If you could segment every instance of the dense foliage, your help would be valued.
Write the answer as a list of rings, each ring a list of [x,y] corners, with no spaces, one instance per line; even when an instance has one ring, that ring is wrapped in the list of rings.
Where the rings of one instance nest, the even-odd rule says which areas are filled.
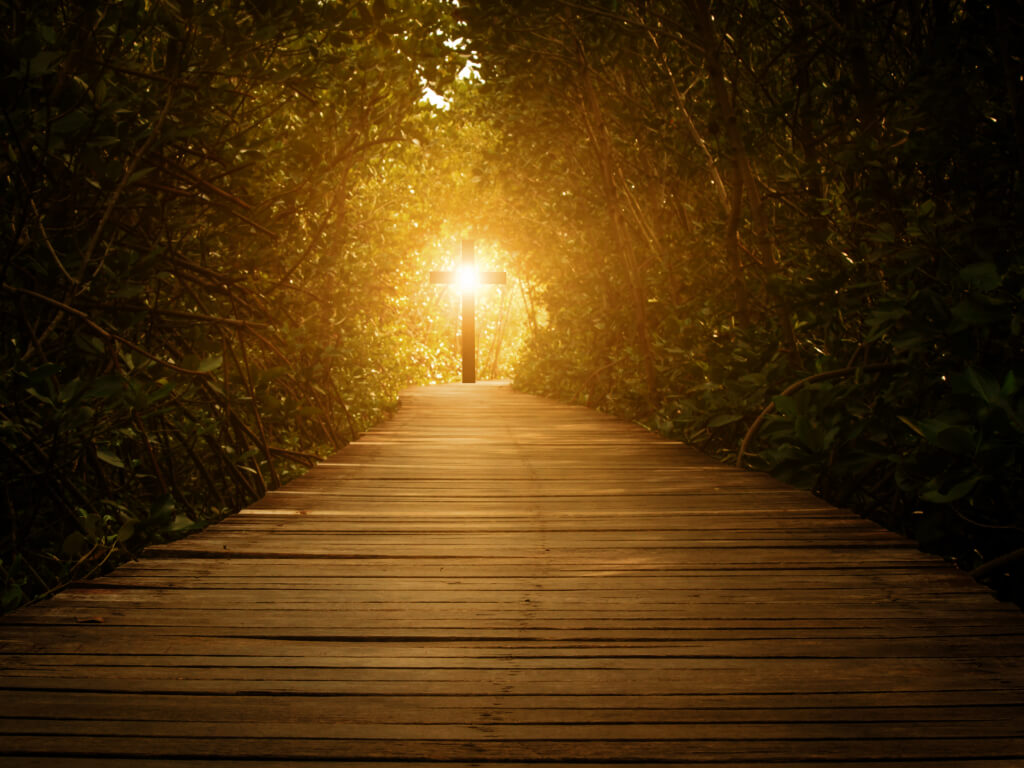
[[[513,280],[481,302],[481,376],[506,374],[525,327],[528,342],[515,373],[519,386],[609,410],[862,510],[933,548],[1011,584],[1024,565],[1024,419],[1022,222],[1024,11],[1010,4],[940,0],[729,1],[691,0],[371,0],[2,0],[3,260],[0,276],[0,459],[4,467],[0,528],[0,579],[6,608],[238,508],[384,415],[403,383],[456,375],[457,295],[426,285],[426,271],[450,265],[457,236],[476,237],[493,268],[512,265]],[[430,107],[426,87],[450,99],[451,109]],[[481,78],[456,79],[468,56]]]
[[[496,130],[488,183],[507,208],[492,225],[534,281],[544,322],[533,336],[516,380],[526,388],[615,411],[732,459],[744,443],[743,461],[859,509],[972,567],[1024,544],[1024,424],[1022,206],[1024,67],[1020,45],[1024,20],[1019,4],[893,0],[805,2],[614,0],[517,2],[477,0],[459,4],[484,85],[472,110]],[[1021,573],[1021,563],[1010,558],[997,572]]]
[[[3,0],[2,13],[3,241],[0,371],[0,457],[3,479],[0,573],[4,608],[96,570],[107,561],[236,509],[379,418],[407,381],[456,370],[450,348],[427,321],[428,303],[437,299],[423,280],[431,247],[441,235],[409,183],[424,162],[416,147],[434,131],[438,113],[421,101],[425,84],[442,91],[463,65],[449,48],[445,3],[188,0]]]

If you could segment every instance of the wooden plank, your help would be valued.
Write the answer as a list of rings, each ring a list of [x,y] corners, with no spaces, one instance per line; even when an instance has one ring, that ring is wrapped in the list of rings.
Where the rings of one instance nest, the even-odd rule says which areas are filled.
[[[111,766],[128,766],[132,768],[223,768],[226,763],[222,760],[168,760],[131,757],[105,756],[101,758],[85,757],[62,757],[25,755],[13,758],[0,757],[0,766],[18,766],[22,768],[107,768]],[[928,761],[891,759],[885,761],[886,768],[989,768],[1000,765],[1007,765],[1006,761],[976,760],[959,757],[946,757]],[[502,768],[537,768],[541,766],[565,766],[563,761],[553,762],[541,759],[526,763],[501,762]],[[658,760],[656,765],[683,768],[708,765],[707,761],[676,760]],[[471,762],[443,760],[430,763],[448,768],[479,768],[483,764],[475,760]],[[716,768],[764,768],[764,763],[734,762],[715,761]],[[798,768],[836,768],[836,762],[802,761],[787,763]],[[259,760],[259,768],[295,768],[295,761]],[[302,760],[302,768],[338,768],[338,761]],[[373,761],[373,768],[408,768],[410,762]],[[607,768],[621,763],[597,763],[572,761],[573,768]],[[878,761],[860,762],[843,762],[844,768],[878,768]]]
[[[299,739],[304,740],[360,741],[370,724],[377,739],[395,741],[424,739],[424,725],[432,725],[431,740],[448,739],[474,742],[613,741],[658,742],[666,739],[692,741],[787,741],[792,735],[795,723],[746,721],[738,723],[722,722],[709,718],[691,723],[677,720],[633,723],[611,722],[579,722],[507,723],[490,717],[467,723],[463,709],[456,712],[449,721],[426,718],[406,723],[394,722],[390,714],[378,709],[361,722],[339,711],[334,719],[322,715],[314,721],[259,721],[259,738],[269,740]],[[182,722],[161,720],[80,719],[55,722],[51,719],[6,718],[0,722],[0,738],[24,736],[49,736],[59,740],[77,737],[101,737],[117,739],[146,737],[172,739],[182,734]],[[920,722],[875,721],[844,721],[844,739],[909,740],[935,739],[936,723],[923,734]],[[1024,729],[1024,718],[1019,714],[995,720],[941,722],[941,740],[953,742],[982,738],[1003,739],[1008,728]],[[186,736],[191,739],[245,739],[253,735],[252,722],[222,721],[197,721],[190,718]],[[802,739],[838,740],[836,722],[800,721],[799,726]]]
[[[0,621],[0,766],[197,766],[357,763],[471,765],[759,765],[1018,766],[1024,759],[1024,621],[1016,608],[998,603],[977,585],[873,524],[761,475],[736,470],[610,417],[485,385],[411,389],[399,414],[297,480],[221,524]]]
[[[843,703],[833,694],[825,706],[787,706],[775,697],[770,701],[747,698],[660,701],[652,706],[653,697],[607,697],[580,703],[569,697],[546,697],[535,700],[505,700],[495,697],[354,696],[316,697],[234,696],[229,710],[217,696],[146,695],[124,694],[117,697],[93,693],[67,692],[55,711],[51,694],[28,690],[14,699],[0,699],[0,715],[7,719],[29,718],[56,732],[68,721],[102,720],[120,724],[141,721],[219,723],[306,723],[337,722],[373,724],[385,721],[392,724],[608,724],[639,723],[728,724],[869,723],[909,725],[983,723],[985,728],[995,728],[1006,721],[1020,725],[1021,707],[1010,700],[1000,706],[963,707],[972,700],[962,694],[955,705],[921,707],[906,702],[903,706],[872,707]]]
[[[667,728],[660,739],[615,740],[603,739],[500,739],[424,737],[418,739],[330,738],[329,734],[315,739],[263,737],[252,731],[243,738],[204,738],[181,734],[171,737],[124,736],[4,734],[4,748],[8,753],[113,755],[144,757],[172,752],[186,759],[214,758],[243,761],[274,759],[364,761],[426,761],[453,760],[491,762],[540,759],[573,762],[588,754],[599,754],[606,762],[627,763],[664,762],[685,753],[693,763],[723,760],[750,760],[781,763],[836,760],[885,761],[910,758],[933,759],[979,757],[1011,766],[1024,759],[1020,737],[966,738],[927,736],[915,739],[879,738],[857,731],[830,739],[676,739]]]

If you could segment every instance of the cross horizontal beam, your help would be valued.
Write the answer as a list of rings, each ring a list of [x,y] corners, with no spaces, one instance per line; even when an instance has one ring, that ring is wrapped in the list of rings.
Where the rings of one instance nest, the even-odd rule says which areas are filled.
[[[430,271],[430,284],[456,284],[460,282],[458,271],[446,270],[448,271]],[[490,285],[501,284],[506,284],[506,273],[495,271],[482,271],[475,273],[477,283]]]

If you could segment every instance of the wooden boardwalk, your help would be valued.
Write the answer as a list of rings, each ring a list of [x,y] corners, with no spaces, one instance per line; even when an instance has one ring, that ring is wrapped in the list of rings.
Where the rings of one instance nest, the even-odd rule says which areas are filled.
[[[936,558],[923,555],[886,531],[763,476],[726,467],[627,423],[491,385],[452,385],[411,390],[397,416],[253,507],[194,537],[148,551],[145,558],[0,621],[0,766],[109,766],[338,765],[565,765],[868,766],[1024,766],[1024,618]]]

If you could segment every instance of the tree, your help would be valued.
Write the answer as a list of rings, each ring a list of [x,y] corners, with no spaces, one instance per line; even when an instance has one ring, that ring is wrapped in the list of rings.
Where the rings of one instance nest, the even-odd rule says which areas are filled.
[[[5,608],[87,573],[150,541],[189,529],[243,505],[331,447],[342,444],[391,406],[397,388],[436,363],[429,339],[416,355],[403,355],[425,316],[400,310],[398,296],[421,277],[420,246],[429,234],[395,221],[415,205],[391,177],[407,163],[411,147],[434,131],[430,107],[421,101],[425,83],[443,91],[463,64],[450,48],[446,4],[274,2],[27,2],[4,2],[6,60],[3,96],[4,233],[0,442],[5,470],[1,559]]]
[[[1022,60],[1010,43],[1023,21],[1019,12],[983,3],[754,3],[550,0],[536,3],[470,2],[459,6],[471,52],[480,60],[488,111],[503,139],[494,173],[517,193],[520,217],[536,230],[522,255],[540,279],[549,322],[533,336],[518,381],[524,387],[604,407],[733,458],[756,414],[774,402],[761,430],[749,436],[747,460],[843,504],[853,504],[970,566],[1020,542],[1024,522],[1016,512],[1021,478],[1020,316],[1021,122]],[[806,378],[790,397],[771,397]]]

